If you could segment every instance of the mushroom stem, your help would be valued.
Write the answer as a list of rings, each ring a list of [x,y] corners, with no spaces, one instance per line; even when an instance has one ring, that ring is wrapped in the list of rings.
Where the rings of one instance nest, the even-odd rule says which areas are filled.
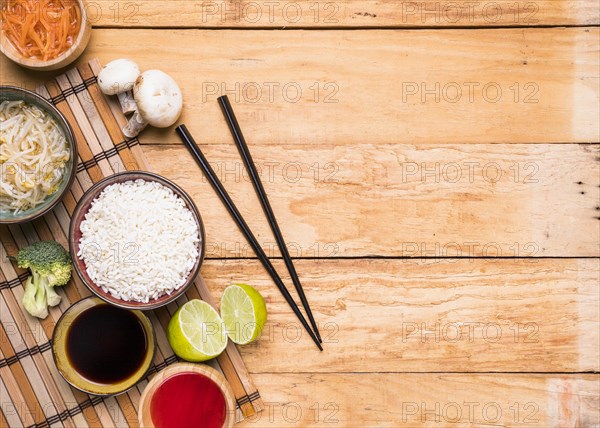
[[[133,97],[132,91],[126,91],[117,95],[123,113],[128,114],[137,111],[137,106]]]
[[[121,132],[128,138],[132,138],[137,136],[149,123],[140,115],[139,111],[136,110],[135,112]]]

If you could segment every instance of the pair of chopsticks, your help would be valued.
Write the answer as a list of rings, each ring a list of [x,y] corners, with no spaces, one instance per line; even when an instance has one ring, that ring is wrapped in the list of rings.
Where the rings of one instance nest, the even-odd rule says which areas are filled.
[[[200,167],[241,231],[295,314],[318,348],[322,351],[321,338],[315,321],[283,237],[249,150],[227,96],[222,96],[218,100],[239,152],[244,162],[269,223],[302,304],[308,316],[311,326],[307,322],[299,308],[270,261],[221,182],[196,143],[185,125],[178,126],[175,130]]]

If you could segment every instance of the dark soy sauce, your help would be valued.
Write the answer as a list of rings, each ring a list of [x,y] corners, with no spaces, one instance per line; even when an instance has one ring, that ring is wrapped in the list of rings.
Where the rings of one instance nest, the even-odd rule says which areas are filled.
[[[68,358],[73,368],[82,376],[88,380],[100,384],[114,384],[126,380],[137,372],[144,362],[148,346],[146,335],[143,327],[137,316],[130,311],[112,306],[108,304],[101,304],[87,309],[75,318],[68,330],[66,340],[66,349]]]

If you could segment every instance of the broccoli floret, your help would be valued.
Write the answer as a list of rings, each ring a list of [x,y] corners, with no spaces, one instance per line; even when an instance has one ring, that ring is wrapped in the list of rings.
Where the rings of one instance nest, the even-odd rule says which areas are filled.
[[[39,318],[45,318],[48,314],[46,305],[55,306],[60,303],[61,298],[52,287],[66,285],[71,277],[71,259],[69,253],[58,243],[54,241],[40,241],[20,250],[16,258],[18,266],[22,268],[29,268],[32,274],[26,282],[23,303],[24,307],[30,314]]]
[[[48,315],[46,295],[46,287],[38,287],[33,284],[31,275],[25,282],[25,290],[22,302],[25,309],[33,316],[44,319]]]

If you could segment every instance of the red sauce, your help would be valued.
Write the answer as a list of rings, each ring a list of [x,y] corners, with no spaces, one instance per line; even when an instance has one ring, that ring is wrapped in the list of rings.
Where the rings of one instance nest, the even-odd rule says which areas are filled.
[[[151,418],[156,428],[221,428],[225,420],[226,412],[226,406],[225,397],[216,383],[210,379],[200,374],[191,372],[184,372],[170,377],[159,386],[153,396],[150,407]]]

